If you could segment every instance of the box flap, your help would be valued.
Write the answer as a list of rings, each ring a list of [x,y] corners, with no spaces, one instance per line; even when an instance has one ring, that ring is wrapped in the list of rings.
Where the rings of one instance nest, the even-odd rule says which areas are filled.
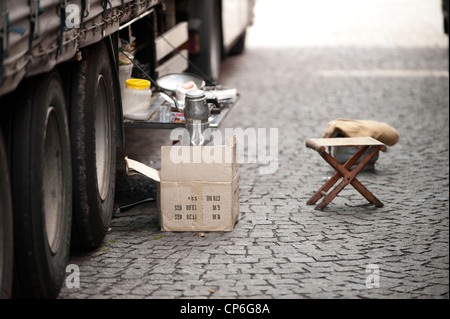
[[[127,175],[132,175],[138,173],[142,174],[155,181],[160,182],[161,180],[160,176],[160,172],[144,164],[128,158],[129,157],[125,157],[126,165],[126,169]]]

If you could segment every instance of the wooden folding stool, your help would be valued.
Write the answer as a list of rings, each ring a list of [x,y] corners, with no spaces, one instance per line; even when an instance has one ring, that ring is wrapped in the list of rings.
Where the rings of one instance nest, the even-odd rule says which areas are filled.
[[[347,138],[321,138],[307,139],[306,146],[318,152],[337,172],[307,201],[307,205],[314,205],[320,198],[324,197],[322,201],[314,207],[317,210],[323,210],[349,183],[371,203],[377,207],[382,207],[383,205],[371,192],[356,179],[356,176],[370,161],[380,150],[386,152],[386,145],[371,137],[361,137]],[[359,147],[358,151],[343,165],[336,160],[331,154],[326,151],[327,147]],[[369,153],[352,169],[352,167],[371,145],[374,149]],[[342,181],[330,192],[328,192],[333,185],[342,177]]]

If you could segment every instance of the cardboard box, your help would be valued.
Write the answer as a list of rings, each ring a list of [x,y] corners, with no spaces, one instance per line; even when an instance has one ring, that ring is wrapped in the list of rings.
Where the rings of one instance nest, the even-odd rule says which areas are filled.
[[[239,217],[239,178],[238,165],[236,159],[236,138],[230,138],[227,145],[205,146],[162,146],[161,151],[161,170],[159,171],[133,160],[126,158],[127,168],[128,173],[138,172],[158,182],[158,210],[160,226],[162,231],[232,231]]]

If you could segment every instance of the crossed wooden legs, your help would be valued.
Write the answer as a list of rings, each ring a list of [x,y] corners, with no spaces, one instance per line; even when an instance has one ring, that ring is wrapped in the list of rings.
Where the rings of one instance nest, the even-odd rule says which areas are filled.
[[[307,202],[308,205],[314,205],[320,198],[324,197],[322,201],[314,207],[317,210],[323,210],[349,183],[371,203],[377,207],[382,207],[383,205],[373,194],[356,179],[356,176],[380,150],[385,151],[385,146],[375,146],[371,152],[357,164],[355,168],[351,170],[350,169],[365,152],[370,146],[363,146],[343,165],[339,163],[336,159],[326,152],[325,147],[321,146],[318,151],[321,156],[337,171]],[[329,190],[342,176],[342,180],[331,192],[327,193]]]

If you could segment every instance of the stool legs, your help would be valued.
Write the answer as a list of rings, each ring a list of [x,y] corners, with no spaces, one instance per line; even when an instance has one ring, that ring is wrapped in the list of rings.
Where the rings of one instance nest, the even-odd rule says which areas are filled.
[[[383,205],[373,194],[356,179],[356,176],[382,148],[380,147],[375,147],[353,170],[349,170],[358,159],[364,154],[368,147],[368,145],[360,148],[344,165],[340,164],[336,159],[326,152],[323,147],[319,152],[319,153],[337,172],[308,200],[307,205],[313,205],[324,195],[324,199],[314,208],[317,210],[323,210],[348,184],[352,184],[355,189],[371,203],[377,207],[382,207]],[[330,192],[326,193],[339,179],[341,177],[343,177],[342,181]]]
[[[324,193],[327,193],[330,188],[340,179],[342,175],[337,171],[309,200],[308,199],[307,205],[313,205],[322,197]],[[364,153],[368,147],[362,147],[359,151],[346,162],[343,166],[345,170],[349,170]],[[319,154],[329,163],[331,157],[324,149],[319,151]],[[330,164],[332,167],[335,163]]]

